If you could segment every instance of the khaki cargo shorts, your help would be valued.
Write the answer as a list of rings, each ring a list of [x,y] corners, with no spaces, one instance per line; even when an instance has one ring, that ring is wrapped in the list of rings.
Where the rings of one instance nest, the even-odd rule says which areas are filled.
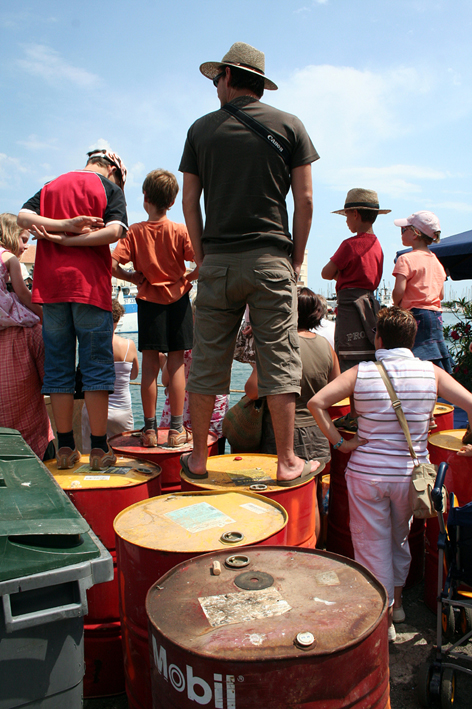
[[[199,274],[191,369],[186,389],[193,393],[214,395],[229,393],[231,369],[236,339],[246,304],[249,306],[255,344],[259,392],[260,396],[290,393],[300,394],[300,381],[302,372],[297,329],[297,307],[296,278],[289,259],[279,248],[264,248],[236,254],[212,254],[205,256]]]

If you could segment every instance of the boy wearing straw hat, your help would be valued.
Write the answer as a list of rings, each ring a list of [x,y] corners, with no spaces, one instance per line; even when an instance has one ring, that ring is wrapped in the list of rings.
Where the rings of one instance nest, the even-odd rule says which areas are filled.
[[[192,366],[188,382],[194,446],[192,454],[181,458],[183,468],[189,477],[206,478],[207,435],[215,394],[228,394],[235,341],[243,314],[248,304],[255,342],[259,394],[268,398],[277,444],[279,485],[289,486],[313,477],[320,465],[297,458],[293,450],[295,399],[300,392],[301,367],[296,316],[296,285],[312,220],[311,164],[319,157],[303,125],[298,118],[260,102],[264,89],[274,90],[278,88],[265,74],[265,58],[262,52],[242,42],[236,42],[220,62],[205,62],[199,69],[216,87],[221,109],[199,119],[190,127],[179,169],[184,173],[183,210],[200,271],[196,307],[195,336]],[[292,236],[289,230],[286,196],[290,188],[294,195],[294,213]],[[202,191],[205,205],[205,225],[199,204]]]
[[[343,209],[332,212],[345,216],[348,228],[355,235],[342,242],[339,248],[322,270],[321,275],[325,280],[336,280],[337,308],[335,339],[335,349],[338,356],[342,373],[360,362],[375,360],[375,334],[376,316],[380,306],[374,294],[381,280],[383,268],[383,253],[379,242],[373,231],[373,226],[378,214],[387,214],[392,210],[380,209],[376,191],[360,188],[349,189]],[[351,431],[357,431],[357,424],[353,400],[351,400],[351,412],[336,421],[336,425]]]

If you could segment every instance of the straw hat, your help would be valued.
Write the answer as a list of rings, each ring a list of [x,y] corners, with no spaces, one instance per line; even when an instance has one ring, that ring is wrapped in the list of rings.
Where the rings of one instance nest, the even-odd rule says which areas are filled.
[[[225,65],[234,66],[254,74],[260,75],[264,77],[264,89],[277,90],[277,85],[265,76],[265,56],[263,52],[243,42],[236,42],[231,46],[230,50],[226,53],[221,62],[205,62],[200,66],[200,70],[203,75],[212,80],[220,73]]]
[[[367,209],[376,211],[380,214],[386,214],[392,211],[388,209],[380,209],[377,192],[371,190],[360,188],[352,188],[347,194],[344,207],[343,209],[332,212],[336,214],[345,215],[346,210],[359,209]]]

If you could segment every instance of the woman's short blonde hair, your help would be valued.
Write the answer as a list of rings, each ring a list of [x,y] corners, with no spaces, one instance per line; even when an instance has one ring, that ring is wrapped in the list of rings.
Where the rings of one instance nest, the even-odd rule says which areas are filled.
[[[20,245],[20,233],[22,232],[22,228],[18,226],[16,216],[10,213],[2,213],[0,216],[0,246],[2,246],[17,256],[19,255]]]

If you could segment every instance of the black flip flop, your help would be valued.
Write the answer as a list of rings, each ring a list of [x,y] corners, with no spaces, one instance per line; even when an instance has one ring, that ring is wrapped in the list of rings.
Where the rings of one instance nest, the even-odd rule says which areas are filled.
[[[311,464],[317,460],[313,461],[305,461],[304,467],[301,474],[297,477],[293,479],[289,480],[278,480],[276,485],[283,487],[289,487],[296,486],[309,480],[313,478],[321,472],[322,472],[325,467],[326,463],[319,459],[320,465],[313,473],[311,470]]]
[[[188,460],[191,454],[190,452],[185,458],[183,454],[180,457],[180,462],[183,471],[188,478],[195,480],[202,480],[208,478],[208,470],[203,474],[196,474],[192,472],[189,468],[188,464]]]

